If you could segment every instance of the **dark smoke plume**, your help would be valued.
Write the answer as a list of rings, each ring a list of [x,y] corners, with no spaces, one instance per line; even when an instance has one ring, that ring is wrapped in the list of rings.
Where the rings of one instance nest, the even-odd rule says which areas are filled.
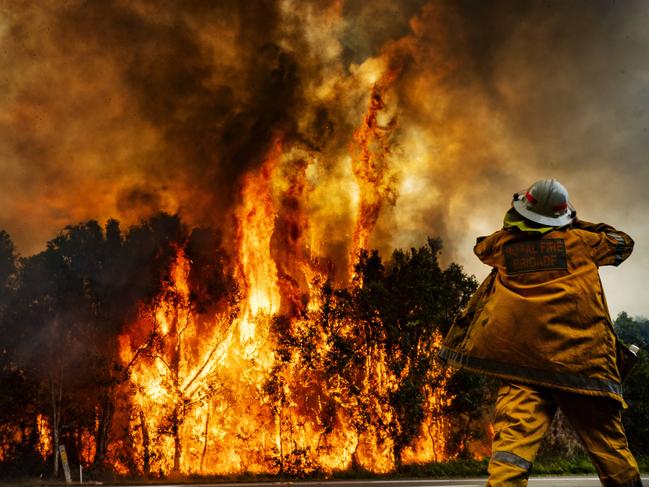
[[[21,252],[34,252],[58,229],[72,222],[115,217],[130,225],[155,210],[178,211],[192,224],[231,225],[230,209],[237,203],[240,175],[259,166],[277,136],[304,153],[293,158],[311,160],[308,214],[329,238],[322,252],[338,261],[345,254],[350,236],[329,230],[351,227],[354,218],[353,181],[349,169],[350,138],[363,119],[375,74],[384,69],[400,70],[386,97],[388,115],[398,121],[389,169],[399,198],[394,206],[383,206],[370,243],[385,249],[413,245],[434,233],[447,241],[445,257],[471,262],[470,247],[475,235],[498,227],[511,193],[542,177],[556,176],[566,184],[583,218],[611,220],[642,237],[647,235],[640,218],[647,205],[644,182],[647,178],[646,48],[649,44],[645,26],[649,10],[644,2],[575,1],[561,2],[498,0],[367,2],[227,1],[54,1],[5,3],[0,11],[1,58],[0,115],[0,227],[9,230]]]

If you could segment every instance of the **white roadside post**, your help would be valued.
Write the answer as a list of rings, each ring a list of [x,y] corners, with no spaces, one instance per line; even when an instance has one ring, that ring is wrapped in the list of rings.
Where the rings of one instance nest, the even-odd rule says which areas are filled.
[[[65,475],[66,483],[70,484],[72,482],[70,469],[67,456],[67,453],[64,445],[60,445],[60,457],[64,472]]]

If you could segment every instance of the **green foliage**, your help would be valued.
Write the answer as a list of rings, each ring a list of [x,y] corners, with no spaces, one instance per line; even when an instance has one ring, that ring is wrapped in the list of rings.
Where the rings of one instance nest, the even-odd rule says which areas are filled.
[[[423,464],[417,464],[405,465],[398,471],[399,476],[412,477],[450,478],[486,476],[487,472],[488,460],[459,459],[446,462],[434,462]]]
[[[649,350],[649,320],[642,317],[631,318],[625,311],[619,314],[614,323],[615,330],[619,338],[625,343],[629,345],[634,344],[638,345],[641,349],[645,351]]]
[[[471,448],[472,443],[488,445],[492,439],[488,437],[486,425],[492,422],[492,408],[495,401],[496,393],[500,381],[489,377],[460,370],[453,373],[447,384],[447,393],[454,398],[445,409],[446,416],[450,419],[452,426],[452,431],[448,441],[448,448],[461,459],[473,459],[474,453]]]
[[[387,399],[394,412],[394,420],[387,427],[395,443],[394,455],[398,463],[401,451],[417,437],[424,417],[425,386],[436,388],[443,378],[433,367],[435,362],[433,343],[436,333],[448,329],[454,316],[464,305],[475,288],[475,279],[465,276],[458,265],[453,264],[444,271],[440,267],[438,257],[441,247],[441,241],[429,238],[427,246],[407,252],[396,250],[384,269],[377,252],[368,255],[362,252],[356,268],[356,279],[351,293],[356,300],[351,309],[360,310],[360,314],[352,317],[357,322],[371,324],[369,340],[378,342],[390,358],[389,366],[399,379],[398,386],[389,392]]]
[[[2,230],[0,232],[0,305],[7,300],[6,299],[11,277],[15,274],[17,263],[17,259],[14,246],[9,235],[6,231]]]
[[[560,409],[558,409],[549,430],[545,436],[538,454],[537,459],[548,462],[559,460],[567,462],[579,460],[581,457],[585,457],[587,453],[575,431],[570,424],[567,418]]]
[[[36,414],[43,413],[49,416],[54,406],[61,407],[61,434],[72,462],[77,462],[75,446],[82,428],[96,432],[97,460],[99,467],[106,449],[115,400],[114,387],[126,378],[117,356],[117,338],[124,326],[136,318],[142,304],[151,302],[170,281],[170,270],[179,249],[185,248],[186,254],[195,262],[189,279],[194,305],[200,311],[215,307],[226,296],[236,300],[237,293],[232,278],[225,273],[226,258],[220,246],[220,235],[212,230],[196,230],[190,236],[178,216],[159,213],[122,233],[116,220],[109,220],[103,229],[95,220],[68,226],[46,245],[46,250],[32,256],[18,259],[9,235],[0,231],[0,386],[3,392],[0,408],[0,424],[23,425],[26,431],[35,431]],[[14,431],[0,431],[0,443],[5,443],[5,458],[16,461],[24,448],[35,453],[33,434],[16,445]],[[51,402],[61,388],[61,401]]]
[[[636,460],[638,464],[639,468],[641,472],[649,472],[649,455],[645,453],[644,453],[640,455],[636,455]]]
[[[630,318],[627,313],[621,312],[615,321],[615,330],[621,340],[628,345],[635,344],[641,348],[638,354],[638,362],[624,383],[624,397],[630,407],[623,411],[623,420],[630,447],[633,452],[645,456],[649,454],[649,321],[645,318]]]
[[[559,458],[541,459],[533,464],[532,475],[547,474],[592,474],[596,473],[594,465],[589,457],[584,455],[580,455],[573,458]]]
[[[443,270],[438,261],[441,245],[439,240],[430,239],[426,246],[408,251],[397,250],[386,263],[377,251],[360,251],[351,285],[335,289],[330,282],[319,283],[318,299],[321,304],[319,310],[311,313],[295,328],[287,318],[277,317],[273,326],[277,356],[284,366],[297,356],[298,368],[293,373],[300,374],[300,382],[305,383],[305,392],[293,391],[294,394],[310,395],[308,384],[315,384],[324,405],[320,423],[331,430],[338,414],[348,418],[359,434],[371,431],[378,435],[377,441],[392,440],[394,461],[399,465],[402,450],[422,434],[421,427],[426,414],[426,396],[443,382],[444,374],[436,360],[434,343],[439,334],[449,328],[454,316],[466,303],[477,286],[475,279],[464,274],[461,267],[454,264]],[[277,391],[278,376],[288,372],[280,365],[274,371],[267,384],[268,390]],[[387,387],[376,378],[381,374],[389,373],[393,380]],[[376,367],[384,358],[388,371],[379,371]],[[277,397],[277,407],[281,407],[281,400]],[[474,393],[466,390],[463,397]]]

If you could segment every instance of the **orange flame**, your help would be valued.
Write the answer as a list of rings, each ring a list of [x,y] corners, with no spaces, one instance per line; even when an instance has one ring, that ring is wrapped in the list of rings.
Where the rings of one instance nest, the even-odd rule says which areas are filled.
[[[121,359],[129,374],[128,435],[114,440],[121,448],[111,450],[115,471],[129,470],[126,461],[116,452],[128,450],[137,470],[142,474],[175,473],[231,474],[244,472],[305,474],[315,470],[328,472],[356,467],[386,473],[395,469],[394,442],[382,425],[396,424],[395,413],[386,398],[397,389],[402,376],[391,370],[385,348],[367,343],[351,322],[344,322],[336,333],[358,344],[364,356],[347,383],[325,378],[320,371],[303,367],[306,352],[314,354],[310,360],[322,361],[331,345],[330,330],[312,327],[321,309],[314,283],[327,278],[327,270],[311,252],[309,244],[312,238],[304,208],[310,194],[305,176],[310,162],[288,160],[280,139],[272,147],[259,170],[242,178],[239,206],[235,212],[237,253],[235,272],[242,299],[232,312],[208,317],[192,309],[188,278],[191,265],[182,249],[178,249],[168,285],[153,308],[145,312],[120,338]],[[354,137],[361,153],[352,166],[361,194],[359,213],[351,244],[354,253],[366,247],[382,205],[391,198],[392,188],[387,158],[390,153],[390,134],[396,124],[393,117],[385,124],[378,123],[387,112],[383,96],[390,82],[390,74],[372,88],[368,112]],[[426,409],[420,437],[400,454],[403,462],[418,462],[444,459],[449,423],[440,413],[450,400],[439,389],[427,391]],[[272,330],[279,327],[296,340],[307,339],[317,348],[310,352],[296,348],[280,353]],[[282,164],[298,165],[289,182],[282,179]],[[441,337],[437,336],[434,347],[440,347]]]
[[[241,194],[241,204],[236,213],[238,224],[237,239],[239,250],[239,282],[244,284],[247,297],[247,305],[246,314],[254,316],[261,312],[272,314],[278,310],[280,298],[277,282],[277,268],[270,254],[271,239],[277,215],[272,198],[270,184],[282,150],[281,142],[277,141],[258,174],[249,174],[244,177]]]
[[[280,295],[277,283],[277,268],[270,254],[272,236],[277,215],[272,198],[270,186],[273,174],[277,167],[282,149],[281,141],[277,141],[263,164],[258,174],[247,174],[242,182],[241,203],[236,213],[237,223],[237,238],[239,255],[238,280],[243,289],[245,298],[242,318],[240,322],[240,339],[248,354],[254,354],[258,340],[255,317],[262,314],[270,316],[278,311],[280,302]]]
[[[385,94],[397,74],[396,71],[388,71],[381,79],[372,86],[368,108],[361,125],[354,133],[353,138],[356,145],[352,147],[353,159],[353,171],[360,193],[358,217],[353,234],[350,262],[352,266],[352,272],[359,250],[368,248],[369,238],[377,222],[381,209],[385,203],[394,204],[397,196],[393,178],[389,165],[389,158],[391,154],[391,136],[397,124],[397,117],[386,111]]]
[[[41,414],[37,414],[36,423],[38,435],[38,439],[37,450],[43,459],[44,460],[53,453],[52,440],[52,433],[50,424],[48,418]]]

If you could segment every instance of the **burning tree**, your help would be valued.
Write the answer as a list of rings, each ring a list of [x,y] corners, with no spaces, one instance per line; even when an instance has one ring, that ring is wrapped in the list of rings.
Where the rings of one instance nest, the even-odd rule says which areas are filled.
[[[450,432],[448,378],[433,359],[441,331],[469,296],[476,283],[453,265],[444,270],[438,265],[439,242],[431,239],[425,248],[396,252],[385,265],[378,253],[361,251],[350,286],[338,286],[324,273],[313,279],[303,300],[281,296],[275,312],[263,306],[253,308],[250,295],[270,304],[263,291],[242,293],[245,286],[226,271],[230,261],[220,247],[218,234],[205,228],[188,232],[175,217],[160,215],[122,234],[114,220],[103,229],[93,222],[65,229],[42,254],[20,261],[14,299],[3,315],[3,328],[22,330],[3,354],[32,386],[10,392],[25,403],[21,418],[11,417],[11,408],[2,409],[11,426],[6,432],[3,460],[15,460],[19,443],[55,461],[57,444],[67,443],[73,462],[109,466],[120,473],[162,474],[167,473],[282,472],[297,475],[350,468],[390,471],[404,462],[445,459],[456,454],[444,444]],[[13,377],[4,369],[3,381]]]
[[[348,196],[352,217],[330,217],[340,210],[323,207],[316,182],[328,164],[318,149],[284,129],[274,131],[259,165],[241,176],[231,222],[218,231],[199,227],[190,231],[177,215],[156,214],[123,233],[114,219],[103,228],[94,221],[67,227],[41,253],[19,261],[15,289],[15,305],[4,313],[3,326],[21,331],[11,356],[27,376],[39,378],[25,430],[45,459],[52,456],[57,475],[59,444],[68,443],[73,462],[110,468],[119,473],[161,474],[268,472],[298,474],[354,468],[388,473],[406,463],[450,459],[465,447],[461,442],[452,448],[450,407],[456,395],[447,389],[449,377],[434,359],[442,334],[476,286],[455,263],[442,270],[438,261],[442,243],[431,239],[424,248],[395,252],[385,264],[377,251],[366,250],[383,206],[396,202],[395,152],[392,146],[399,119],[389,102],[397,68],[375,65],[365,113],[349,144],[349,181],[336,189]],[[322,237],[342,223],[349,225],[349,238],[336,241]]]
[[[120,337],[122,362],[130,377],[123,395],[132,398],[123,404],[123,418],[128,418],[121,443],[131,445],[128,461],[116,459],[118,471],[203,473],[264,472],[306,473],[355,467],[388,472],[406,461],[442,459],[454,454],[444,446],[449,433],[448,408],[452,401],[445,388],[447,373],[436,364],[434,355],[440,339],[440,328],[447,325],[475,287],[474,279],[466,277],[456,265],[442,271],[437,260],[439,242],[431,240],[426,248],[396,253],[385,268],[378,253],[361,252],[351,287],[335,288],[328,279],[311,284],[318,293],[291,314],[269,313],[266,307],[257,308],[256,314],[249,314],[253,304],[230,299],[216,316],[195,310],[188,279],[191,267],[183,250],[179,249],[167,287]],[[272,302],[259,289],[255,299]]]

